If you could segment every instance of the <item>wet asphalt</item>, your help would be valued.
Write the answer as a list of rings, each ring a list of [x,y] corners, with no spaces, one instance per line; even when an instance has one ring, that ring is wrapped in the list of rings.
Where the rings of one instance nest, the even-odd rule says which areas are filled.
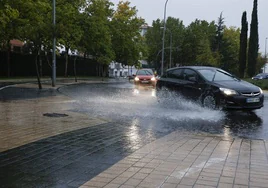
[[[131,83],[123,83],[119,84],[112,84],[106,85],[102,84],[82,85],[76,85],[60,88],[60,92],[61,92],[77,101],[73,110],[87,114],[93,114],[100,117],[107,117],[117,122],[134,124],[141,127],[146,127],[150,126],[152,130],[164,131],[167,129],[171,129],[183,131],[189,131],[199,133],[211,134],[225,136],[233,136],[252,139],[268,139],[268,118],[267,114],[268,110],[268,95],[266,94],[263,108],[251,112],[235,111],[220,111],[205,109],[198,104],[170,94],[170,99],[164,103],[159,103],[155,96],[155,89],[148,87],[136,87]]]
[[[227,138],[232,137],[237,137],[257,139],[268,139],[268,118],[266,114],[268,106],[267,97],[265,99],[265,107],[252,113],[240,112],[229,112],[215,111],[201,108],[198,104],[193,103],[184,99],[171,96],[171,100],[164,104],[157,102],[155,95],[155,90],[151,88],[135,88],[132,83],[125,83],[99,84],[81,84],[62,87],[58,91],[50,90],[39,91],[34,89],[10,88],[0,91],[0,100],[23,100],[25,99],[59,95],[63,94],[71,97],[74,101],[72,111],[83,113],[89,116],[96,116],[102,118],[109,119],[109,123],[70,132],[44,139],[13,149],[0,153],[0,187],[78,187],[117,162],[132,153],[149,143],[174,131],[189,132],[200,134],[219,135]]]

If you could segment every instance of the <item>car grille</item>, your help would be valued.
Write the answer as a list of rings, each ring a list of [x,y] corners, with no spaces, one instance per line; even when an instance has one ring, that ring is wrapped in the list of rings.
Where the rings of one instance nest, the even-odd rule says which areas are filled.
[[[244,92],[246,93],[240,93],[244,96],[249,97],[254,97],[260,95],[260,92]]]
[[[139,79],[142,81],[150,81],[150,79]]]

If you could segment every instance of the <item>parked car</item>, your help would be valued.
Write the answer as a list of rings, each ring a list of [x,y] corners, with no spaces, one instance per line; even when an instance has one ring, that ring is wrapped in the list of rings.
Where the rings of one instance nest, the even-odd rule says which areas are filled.
[[[156,85],[156,78],[154,74],[152,69],[139,69],[134,76],[135,77],[134,80],[134,84],[137,85],[147,85],[155,87]]]
[[[268,79],[268,73],[261,73],[259,74],[255,75],[257,76],[252,77],[253,80],[259,80],[264,79]]]
[[[180,67],[174,68],[167,70],[161,78],[157,81],[156,90],[156,95],[160,101],[165,100],[166,92],[174,92],[179,94],[189,99],[193,100],[198,101],[205,107],[213,109],[229,109],[252,110],[262,108],[264,99],[263,91],[258,87],[252,84],[245,81],[241,80],[233,75],[221,69],[213,67],[195,66],[188,66],[186,67]]]

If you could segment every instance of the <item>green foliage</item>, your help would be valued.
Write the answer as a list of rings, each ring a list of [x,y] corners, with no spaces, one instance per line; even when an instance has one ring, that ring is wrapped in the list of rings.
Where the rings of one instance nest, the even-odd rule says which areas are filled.
[[[210,42],[208,38],[204,38],[206,39],[200,40],[198,47],[197,55],[196,57],[196,61],[198,65],[208,65],[208,64],[212,66],[217,66],[216,61],[211,50],[211,47]]]
[[[148,47],[148,54],[147,59],[150,64],[154,67],[160,67],[160,64],[156,62],[160,62],[161,57],[162,39],[162,32],[163,32],[161,28],[163,25],[160,20],[161,19],[156,19],[158,20],[153,21],[152,25],[150,28],[149,27],[145,36],[146,40],[146,44]]]
[[[87,7],[85,9],[83,13],[83,22],[82,26],[84,34],[81,43],[84,47],[86,53],[91,55],[101,64],[109,64],[114,58],[114,52],[112,48],[112,43],[110,27],[110,20],[114,11],[111,8],[112,4],[107,0],[91,0]]]
[[[256,72],[256,68],[258,55],[259,45],[258,26],[258,18],[257,5],[257,0],[254,0],[254,4],[252,13],[252,17],[250,31],[249,47],[248,52],[248,63],[247,72],[248,76],[252,77]]]
[[[243,11],[242,20],[241,22],[242,26],[240,36],[240,43],[239,60],[239,76],[242,78],[244,78],[245,70],[246,70],[247,56],[247,52],[248,34],[248,28],[247,15],[246,10],[244,13]]]
[[[240,29],[233,27],[229,27],[231,28],[225,28],[223,33],[222,46],[221,52],[222,58],[222,62],[223,66],[222,68],[233,73],[233,74],[238,75],[239,73],[239,55],[240,35]]]
[[[220,18],[219,16],[218,21],[216,27],[217,27],[216,30],[216,37],[215,35],[216,43],[216,51],[221,51],[222,47],[223,37],[224,27],[225,29],[223,14],[222,16],[222,12],[221,11]]]
[[[13,39],[20,39],[21,29],[16,26],[21,26],[23,23],[23,19],[20,15],[21,7],[26,0],[16,0],[18,1],[12,0],[1,0],[0,3],[0,44],[3,44],[2,48],[7,49],[8,49],[9,45],[9,41]]]
[[[57,20],[57,37],[59,41],[59,43],[66,47],[68,49],[74,50],[78,48],[78,44],[82,37],[83,33],[80,22],[81,22],[81,15],[79,11],[79,9],[81,5],[81,0],[72,0],[74,1],[66,0],[57,0],[57,8],[56,13],[57,17],[56,22]]]
[[[195,21],[191,23],[188,27],[185,28],[184,36],[184,40],[182,42],[182,46],[181,48],[183,56],[181,58],[181,65],[196,65],[201,63],[202,64],[215,64],[214,59],[211,55],[212,54],[212,45],[215,37],[216,27],[215,23],[214,22],[208,23],[207,21],[203,20],[195,20]],[[203,56],[201,61],[213,61],[211,62],[198,62],[197,57],[200,59],[200,55]],[[209,52],[208,56],[204,59],[204,52]],[[205,44],[202,43],[205,42]],[[206,49],[201,49],[204,48]]]
[[[131,7],[129,1],[124,2],[120,1],[117,7],[117,9],[113,15],[111,23],[112,35],[112,45],[115,52],[115,60],[125,65],[133,65],[137,64],[140,59],[142,54],[145,54],[146,50],[145,48],[144,41],[140,33],[140,27],[144,24],[144,20],[138,17],[137,16],[137,10],[135,7]]]
[[[268,80],[267,79],[261,80],[253,80],[250,78],[244,80],[258,86],[259,87],[264,90],[268,90]]]

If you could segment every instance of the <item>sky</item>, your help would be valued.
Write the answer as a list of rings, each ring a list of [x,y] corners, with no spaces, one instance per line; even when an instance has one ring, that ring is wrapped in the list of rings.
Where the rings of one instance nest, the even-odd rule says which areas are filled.
[[[218,17],[219,17],[221,12],[223,12],[223,16],[225,20],[225,24],[229,27],[230,26],[241,27],[241,19],[243,11],[247,11],[247,17],[249,25],[249,31],[250,29],[251,15],[253,7],[253,0],[168,0],[167,9],[167,17],[170,16],[177,18],[183,21],[184,25],[188,25],[196,19],[211,21],[217,21]],[[146,22],[150,25],[152,25],[152,21],[158,19],[158,18],[163,19],[164,17],[164,7],[166,0],[129,0],[131,3],[131,7],[136,6],[138,12],[138,16],[144,18]],[[258,8],[259,30],[259,42],[260,50],[264,55],[265,49],[265,41],[268,36],[268,0],[258,0]],[[119,0],[109,0],[116,5],[118,4]],[[267,40],[267,52],[268,50],[268,38]]]

